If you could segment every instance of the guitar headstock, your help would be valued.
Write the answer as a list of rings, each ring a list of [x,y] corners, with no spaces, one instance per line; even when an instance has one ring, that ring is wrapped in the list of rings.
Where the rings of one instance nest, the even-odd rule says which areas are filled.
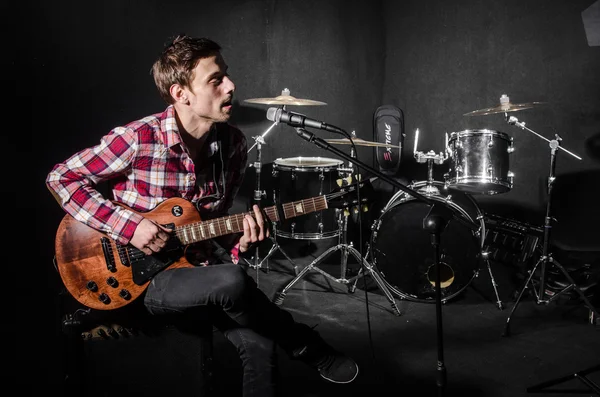
[[[341,208],[361,206],[367,205],[373,198],[375,192],[372,183],[378,177],[374,177],[363,180],[360,175],[347,177],[338,182],[338,187],[334,189],[331,193],[326,195],[329,208]]]

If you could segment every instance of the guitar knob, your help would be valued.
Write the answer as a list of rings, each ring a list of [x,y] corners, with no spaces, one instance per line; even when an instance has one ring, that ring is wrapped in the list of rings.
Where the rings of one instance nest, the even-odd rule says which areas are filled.
[[[95,292],[99,289],[98,288],[97,284],[93,281],[88,281],[86,285],[86,288],[91,291],[94,292]]]
[[[118,283],[117,279],[111,276],[106,281],[108,285],[115,288],[117,287],[119,283]]]
[[[124,299],[127,300],[131,299],[131,295],[129,291],[125,289],[121,289],[119,293],[119,296]]]
[[[103,293],[99,295],[99,300],[103,303],[105,304],[109,304],[111,300],[109,296],[105,293]]]

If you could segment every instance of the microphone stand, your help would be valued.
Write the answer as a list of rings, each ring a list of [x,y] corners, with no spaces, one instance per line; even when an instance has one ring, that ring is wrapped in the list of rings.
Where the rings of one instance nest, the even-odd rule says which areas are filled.
[[[438,395],[442,397],[446,384],[446,368],[444,363],[443,350],[443,340],[440,272],[440,253],[439,249],[440,235],[450,219],[455,219],[464,224],[472,230],[477,232],[479,228],[474,222],[466,219],[457,211],[453,208],[444,204],[436,203],[412,189],[407,187],[370,166],[359,160],[350,156],[343,151],[336,148],[324,140],[307,131],[301,127],[294,127],[298,135],[303,139],[309,142],[365,169],[385,181],[409,194],[417,199],[427,203],[431,207],[427,215],[423,221],[423,228],[431,233],[431,242],[435,252],[436,279],[435,283],[436,291],[436,314],[438,353],[437,368],[437,376]],[[351,140],[346,132],[345,135]]]

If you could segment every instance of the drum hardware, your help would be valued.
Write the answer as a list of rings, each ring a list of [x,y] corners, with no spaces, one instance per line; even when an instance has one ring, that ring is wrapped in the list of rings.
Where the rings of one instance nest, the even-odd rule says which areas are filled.
[[[378,274],[375,273],[367,260],[363,258],[360,252],[354,248],[353,243],[347,241],[347,235],[348,217],[351,213],[351,207],[354,207],[354,211],[365,212],[368,210],[368,198],[359,197],[356,201],[351,203],[347,202],[342,205],[341,208],[335,208],[339,230],[338,239],[338,244],[328,249],[321,254],[302,270],[294,279],[290,281],[276,297],[274,301],[278,306],[282,304],[288,291],[301,279],[310,271],[314,270],[333,281],[342,284],[347,285],[349,293],[354,293],[356,288],[356,281],[366,274],[370,274],[377,283],[389,301],[396,314],[399,316],[400,312],[392,295],[383,283]],[[318,267],[318,264],[322,262],[337,251],[341,251],[340,276],[337,278]],[[337,180],[338,186],[350,186],[355,178],[358,184],[361,180],[360,174],[353,178],[354,165],[349,161],[348,166],[349,174]],[[347,278],[348,272],[347,262],[349,253],[362,264],[360,271],[354,276]],[[351,150],[351,158],[355,158],[354,150]]]
[[[475,209],[475,214],[469,215],[458,203],[454,203],[452,195],[448,195],[443,200],[446,205],[456,206],[469,221],[476,221],[480,223],[479,229],[473,231],[473,237],[479,237],[479,254],[475,254],[475,258],[480,257],[485,262],[493,289],[495,294],[497,307],[502,311],[503,305],[497,289],[498,285],[495,280],[489,259],[489,252],[484,249],[484,240],[486,233],[485,224],[482,220],[484,215],[480,210],[475,200],[468,193],[463,196],[468,199],[468,203],[462,203],[463,208],[467,204],[471,206]],[[426,182],[418,182],[413,185],[415,189],[430,197],[441,198],[441,193],[437,183],[433,178],[433,165],[442,165],[448,158],[448,152],[436,154],[432,149],[426,153],[417,150],[419,135],[419,128],[415,133],[415,141],[413,151],[413,155],[418,163],[427,163],[428,170],[427,171],[428,178]],[[444,270],[444,282],[441,288],[448,289],[453,282],[461,282],[460,278],[455,278],[455,272],[452,267],[453,263],[449,263],[450,257],[444,256],[441,266]],[[477,266],[471,275],[467,275],[466,284],[459,290],[453,293],[447,294],[442,300],[444,303],[464,290],[472,280],[473,278],[478,276],[479,272]],[[404,294],[398,293],[409,299],[420,301],[433,291],[428,291],[422,290],[421,292]],[[389,203],[384,207],[384,211],[398,204],[406,202],[406,198],[398,203],[394,202],[400,198],[398,194],[393,196]],[[431,269],[431,265],[427,270],[421,270],[428,282],[433,285],[430,273]],[[446,133],[445,138],[446,148],[448,141],[448,136]],[[444,185],[442,190],[447,190],[448,186]],[[424,288],[428,288],[429,284],[425,284]],[[380,224],[376,227],[380,229]],[[396,291],[393,287],[391,291]],[[462,261],[468,260],[468,257]]]
[[[447,205],[437,205],[434,201],[418,192],[404,185],[392,178],[357,159],[353,159],[347,154],[337,149],[327,142],[302,128],[295,128],[298,135],[303,139],[331,152],[335,153],[340,157],[354,162],[359,169],[364,169],[416,199],[429,207],[429,213],[418,223],[422,226],[421,230],[426,229],[432,234],[431,240],[436,256],[435,264],[437,269],[436,274],[436,292],[436,316],[438,343],[438,354],[437,367],[439,376],[436,383],[440,392],[445,388],[445,367],[443,361],[442,326],[440,286],[440,265],[440,258],[437,245],[433,242],[439,243],[439,232],[442,228],[438,226],[443,222],[447,225],[447,220],[451,218],[471,230],[471,235],[479,229],[474,221],[466,217],[457,209]],[[370,264],[364,259],[362,263],[374,278],[399,315],[395,301],[379,274],[379,269],[372,271],[376,268]],[[434,215],[436,219],[431,218]]]
[[[289,290],[297,282],[305,276],[310,271],[316,271],[334,282],[347,285],[349,293],[355,293],[356,281],[360,278],[366,275],[370,275],[375,281],[390,303],[396,315],[400,317],[401,313],[393,296],[379,275],[368,261],[362,257],[360,252],[354,247],[352,242],[347,242],[347,220],[350,212],[346,209],[341,210],[337,209],[342,232],[339,237],[338,244],[328,249],[320,255],[304,268],[300,272],[294,279],[289,282],[277,296],[274,301],[278,305],[282,304]],[[341,251],[340,277],[335,277],[317,266],[336,251]],[[358,273],[347,279],[347,261],[349,253],[356,258],[362,265]]]
[[[514,112],[541,106],[546,105],[546,102],[532,102],[528,103],[514,104],[510,102],[510,98],[504,93],[500,98],[500,106],[493,107],[477,110],[463,114],[465,116],[480,116],[501,113]]]
[[[506,321],[503,336],[508,336],[510,333],[510,321],[513,314],[516,310],[523,295],[530,283],[536,299],[536,304],[548,304],[556,299],[563,294],[572,290],[576,291],[590,311],[590,317],[599,317],[599,312],[592,304],[568,272],[552,255],[549,251],[550,237],[550,230],[552,227],[552,221],[551,210],[553,183],[555,179],[556,159],[556,154],[558,149],[562,150],[579,160],[582,158],[563,148],[560,143],[563,139],[557,134],[555,134],[555,139],[550,140],[546,138],[527,127],[515,117],[505,113],[505,118],[508,124],[515,126],[532,133],[542,139],[549,143],[550,153],[549,175],[547,181],[546,198],[546,209],[542,242],[542,250],[540,258],[535,264],[532,269],[520,292]],[[548,294],[546,283],[547,278],[546,267],[549,263],[553,265],[561,271],[569,283],[562,290],[555,293]],[[533,278],[538,267],[540,268],[538,286],[539,290],[536,290]]]
[[[439,189],[435,186],[433,176],[433,164],[439,165],[442,164],[447,160],[447,156],[442,153],[437,154],[432,150],[426,153],[417,150],[419,135],[419,129],[417,128],[415,132],[415,138],[413,150],[413,155],[417,162],[418,163],[427,163],[428,170],[427,173],[427,184],[424,186],[419,188],[419,191],[426,195],[440,195]]]
[[[255,249],[255,253],[252,258],[252,263],[245,258],[243,258],[248,265],[256,270],[256,282],[259,283],[259,269],[263,269],[263,263],[266,262],[265,271],[269,272],[268,260],[276,251],[280,251],[292,265],[295,274],[297,274],[297,265],[279,245],[275,237],[277,233],[278,225],[276,221],[271,224],[271,234],[269,237],[272,243],[270,250],[264,258],[260,261],[259,245]],[[266,195],[265,191],[261,189],[262,153],[262,147],[265,143],[265,137],[277,123],[273,123],[262,135],[253,137],[255,141],[254,145],[248,149],[247,153],[250,153],[255,146],[257,149],[256,161],[248,166],[255,168],[255,188],[253,198],[254,203],[261,207],[262,198]]]
[[[253,98],[244,100],[245,102],[250,103],[272,105],[281,105],[286,106],[290,105],[295,106],[317,106],[328,105],[324,102],[307,99],[302,99],[296,98],[290,95],[290,90],[286,88],[282,90],[281,95],[273,98]]]

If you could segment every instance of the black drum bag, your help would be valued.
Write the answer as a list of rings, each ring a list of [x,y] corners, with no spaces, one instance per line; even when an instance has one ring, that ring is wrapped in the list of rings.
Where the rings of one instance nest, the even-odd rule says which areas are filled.
[[[389,176],[394,176],[399,169],[404,138],[404,115],[401,109],[392,105],[382,105],[374,112],[373,121],[373,141],[380,143],[390,144],[390,146],[375,148],[376,154],[375,158],[379,171]]]

